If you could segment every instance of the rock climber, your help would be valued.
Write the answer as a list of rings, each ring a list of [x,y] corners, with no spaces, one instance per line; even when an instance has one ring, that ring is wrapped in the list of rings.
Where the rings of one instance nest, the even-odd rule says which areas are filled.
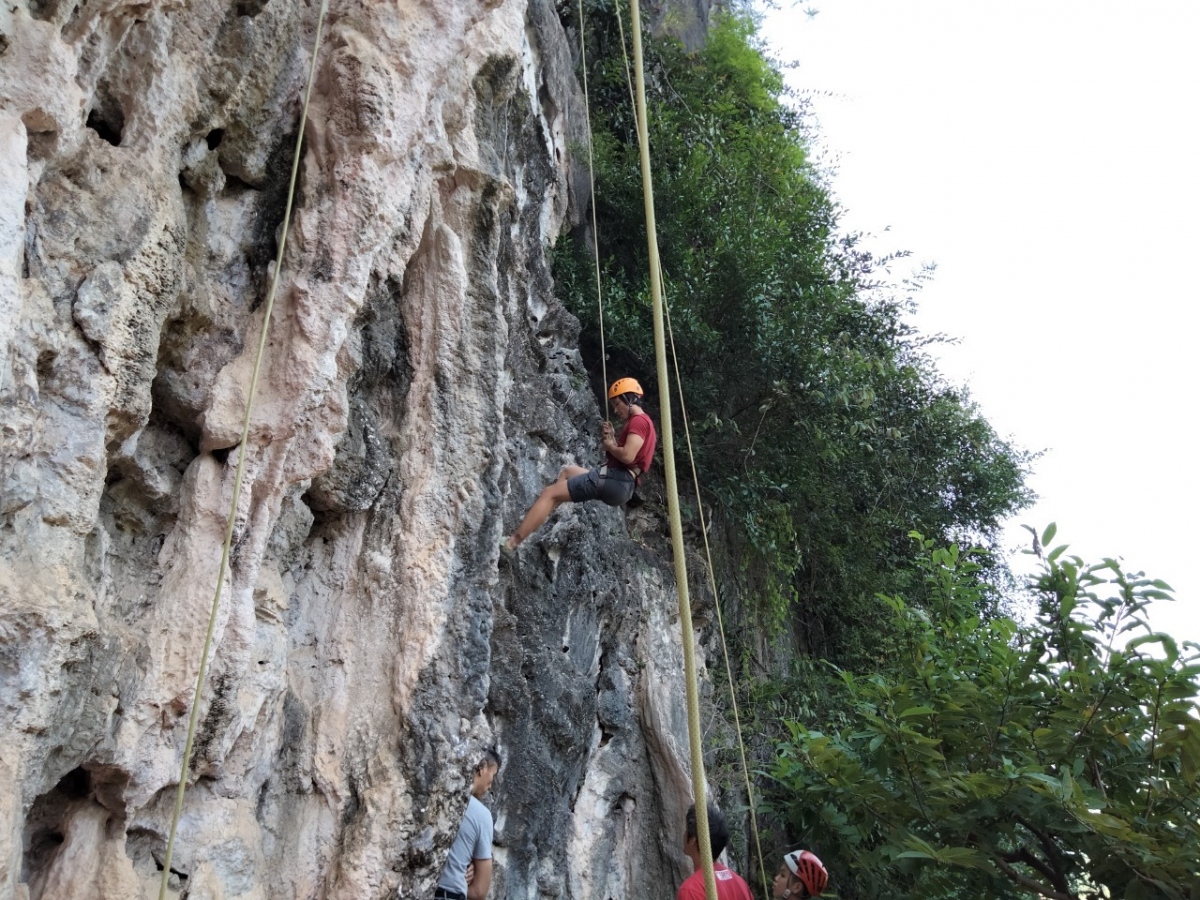
[[[606,420],[601,427],[601,444],[607,456],[605,465],[591,470],[578,466],[566,466],[560,472],[557,480],[545,488],[529,510],[517,530],[505,541],[504,550],[513,551],[532,533],[539,528],[559,505],[567,501],[580,502],[599,500],[611,506],[621,506],[631,499],[640,477],[650,466],[658,438],[653,422],[641,407],[642,389],[636,379],[625,377],[615,381],[607,392],[611,409],[624,424],[618,436],[614,434],[612,424]]]
[[[434,900],[484,900],[492,882],[492,845],[493,825],[491,813],[481,801],[490,789],[501,764],[499,753],[490,747],[485,752],[475,771],[467,807],[434,894]],[[472,873],[468,879],[468,868]]]
[[[740,876],[717,861],[728,843],[729,837],[728,827],[719,809],[710,803],[707,807],[709,835],[718,900],[753,900],[747,884]],[[685,825],[684,852],[691,859],[694,869],[693,874],[683,882],[677,893],[677,900],[705,900],[706,892],[701,854],[697,833],[695,809],[694,804],[687,812]]]
[[[798,900],[819,896],[828,884],[828,873],[821,861],[816,855],[809,851],[801,849],[786,854],[783,862],[773,880],[773,897],[787,899],[794,897]]]

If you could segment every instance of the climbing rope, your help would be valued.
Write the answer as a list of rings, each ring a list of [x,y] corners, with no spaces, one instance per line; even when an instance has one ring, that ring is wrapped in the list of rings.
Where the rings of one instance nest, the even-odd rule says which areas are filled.
[[[680,372],[669,311],[669,304],[664,304],[664,308],[681,414],[683,420],[701,533],[703,539],[710,587],[716,613],[734,720],[735,732],[737,739],[747,795],[751,826],[764,896],[769,900],[770,883],[768,882],[757,823],[754,794],[749,773],[747,754],[741,726],[739,709],[720,601],[715,576],[715,572],[704,511]]]
[[[631,105],[636,109],[637,104],[631,71],[631,65],[626,46],[626,41],[621,13],[620,0],[615,0],[615,9],[624,64],[625,77]],[[635,116],[636,127],[640,130],[640,125]]]
[[[770,884],[766,876],[766,870],[757,823],[756,806],[741,723],[740,714],[720,600],[715,579],[715,572],[702,501],[682,383],[670,320],[669,306],[666,302],[665,280],[660,266],[658,266],[658,285],[671,344],[671,352],[689,459],[705,551],[710,587],[713,597],[734,718],[734,724],[746,790],[753,838],[764,896],[769,898]],[[631,65],[626,49],[620,2],[616,0],[616,15],[625,69],[626,81],[632,103],[638,107],[631,75]],[[636,122],[640,146],[643,139],[644,116],[639,113]],[[636,40],[640,39],[640,18],[633,18],[635,26],[638,30]],[[584,62],[584,79],[585,99],[587,90],[585,57]],[[597,279],[599,279],[598,250],[596,250]],[[580,14],[581,44],[583,27],[581,6]],[[656,241],[652,253],[657,256]],[[636,16],[636,10],[631,8],[631,15]],[[642,67],[640,58],[638,68],[640,74]],[[588,121],[590,138],[590,116]]]
[[[183,807],[198,717],[225,575],[228,569],[237,511],[243,478],[254,399],[258,383],[286,245],[307,115],[315,74],[318,53],[328,0],[321,1],[293,160],[279,245],[264,313],[262,327],[245,410],[231,504],[216,584],[195,688],[166,853],[162,866],[159,900],[166,900],[176,834]]]
[[[740,722],[740,717],[720,605],[715,580],[715,573],[707,532],[687,415],[669,311],[669,304],[663,303],[681,411],[683,418],[689,458],[708,566],[708,573],[717,616],[735,721],[735,731],[738,739],[750,813],[754,842],[757,852],[762,886],[766,889],[767,881],[754,808],[754,798]],[[588,66],[585,35],[585,23],[582,0],[578,0],[578,15],[581,67],[588,138],[588,164],[591,204],[593,251],[601,348],[602,382],[607,387],[604,316],[596,214],[593,145],[590,117],[590,93],[588,85]],[[616,15],[625,67],[626,81],[632,105],[637,106],[630,74],[631,68],[626,48],[620,5],[617,0]],[[665,284],[660,270],[660,287],[662,295],[666,297]]]
[[[579,34],[585,110],[585,121],[587,125],[588,172],[590,189],[594,269],[597,298],[600,344],[600,355],[602,370],[602,383],[606,392],[609,384],[607,377],[604,314],[599,255],[593,149],[590,119],[590,106],[587,76],[588,69],[586,53],[585,30],[583,7],[583,0],[578,0]],[[605,417],[608,421],[610,407],[606,396],[605,405]]]
[[[639,145],[654,314],[654,339],[663,435],[664,467],[676,581],[684,662],[695,818],[707,900],[717,900],[708,818],[694,641],[675,467],[672,431],[669,382],[667,375],[660,266],[649,150],[639,2],[631,0],[631,5]]]

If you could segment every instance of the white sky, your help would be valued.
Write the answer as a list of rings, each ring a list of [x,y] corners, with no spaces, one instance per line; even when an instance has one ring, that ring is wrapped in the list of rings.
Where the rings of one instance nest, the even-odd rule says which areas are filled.
[[[960,0],[815,0],[768,14],[762,33],[779,59],[796,63],[788,82],[812,100],[826,159],[837,168],[832,187],[846,209],[844,228],[874,233],[871,249],[913,251],[892,273],[902,277],[925,261],[938,264],[936,278],[919,295],[918,327],[962,339],[938,352],[941,370],[955,383],[965,383],[997,430],[1029,450],[1044,450],[1031,483],[1042,499],[1008,528],[1008,545],[1029,544],[1018,523],[1058,525],[1058,540],[1089,561],[1120,555],[1128,568],[1171,582],[1179,599],[1154,610],[1154,626],[1181,639],[1200,641],[1200,609],[1194,551],[1199,538],[1200,477],[1194,451],[1200,290],[1193,274],[1200,241],[1200,3],[1193,0],[964,2]]]

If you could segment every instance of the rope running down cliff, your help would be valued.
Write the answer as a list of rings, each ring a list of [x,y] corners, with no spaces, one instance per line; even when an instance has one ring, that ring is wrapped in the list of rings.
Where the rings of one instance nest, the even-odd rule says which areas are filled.
[[[740,721],[740,712],[730,659],[707,527],[700,490],[682,383],[670,320],[669,306],[666,302],[665,280],[660,265],[658,273],[659,292],[662,297],[681,412],[705,550],[710,588],[713,597],[734,718],[734,730],[737,738],[749,809],[753,839],[764,896],[769,898],[770,884],[767,878],[755,808],[754,792],[749,772],[747,754]],[[600,286],[598,231],[595,224],[594,177],[591,182],[593,198],[593,253],[596,264],[597,299],[600,310],[601,347],[603,352],[604,342],[603,302]],[[619,0],[615,10],[624,62],[626,80],[632,105],[638,106],[631,74],[631,65],[627,54]],[[582,4],[579,0],[579,16],[581,60],[585,98],[585,109],[588,109],[587,65]],[[587,120],[589,135],[589,176],[592,172],[590,113]],[[635,121],[641,143],[643,119],[638,117]],[[640,18],[634,21],[640,26]]]
[[[664,304],[668,334],[671,344],[671,352],[693,483],[707,562],[709,582],[716,614],[734,719],[734,728],[738,743],[749,809],[752,833],[764,896],[769,900],[771,885],[767,878],[761,842],[757,825],[754,794],[749,772],[747,754],[740,721],[740,714],[729,653],[708,533],[708,529],[703,507],[681,379],[668,306]]]
[[[702,863],[707,900],[717,900],[707,813],[707,803],[693,629],[687,583],[687,572],[676,478],[671,419],[669,379],[667,373],[660,266],[649,150],[639,5],[637,0],[631,0],[631,8],[639,141],[654,317],[654,339],[662,425],[664,466],[684,660],[693,790],[698,846]]]
[[[578,0],[579,32],[585,115],[588,133],[588,167],[591,207],[594,270],[597,298],[600,341],[600,357],[602,369],[602,384],[607,391],[608,385],[605,339],[604,314],[598,244],[598,229],[595,202],[594,162],[592,148],[592,137],[590,119],[590,103],[587,76],[587,65],[584,22],[583,0]],[[610,407],[606,401],[605,406],[605,416],[607,420]]]
[[[183,807],[198,717],[225,575],[228,569],[237,510],[243,479],[252,412],[286,245],[303,142],[303,137],[314,80],[322,30],[329,0],[322,0],[319,11],[288,189],[280,240],[263,317],[261,332],[247,398],[232,498],[220,563],[194,694],[165,858],[162,865],[159,900],[166,900],[176,834]]]

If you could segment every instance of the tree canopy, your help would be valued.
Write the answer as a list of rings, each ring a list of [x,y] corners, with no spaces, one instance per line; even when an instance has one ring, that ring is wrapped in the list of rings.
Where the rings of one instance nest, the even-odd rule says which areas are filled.
[[[880,596],[880,611],[893,619],[886,666],[866,677],[838,670],[839,691],[850,715],[836,732],[793,721],[775,767],[778,801],[798,833],[815,836],[821,855],[836,868],[839,897],[1018,897],[1195,900],[1200,894],[1200,727],[1195,704],[1200,688],[1200,647],[1151,632],[1144,616],[1150,600],[1170,598],[1167,584],[1124,572],[1114,559],[1088,566],[1061,546],[1048,553],[1036,585],[1037,615],[1028,625],[1006,617],[980,617],[975,555],[922,540],[921,564],[932,601],[921,611],[895,596]]]

